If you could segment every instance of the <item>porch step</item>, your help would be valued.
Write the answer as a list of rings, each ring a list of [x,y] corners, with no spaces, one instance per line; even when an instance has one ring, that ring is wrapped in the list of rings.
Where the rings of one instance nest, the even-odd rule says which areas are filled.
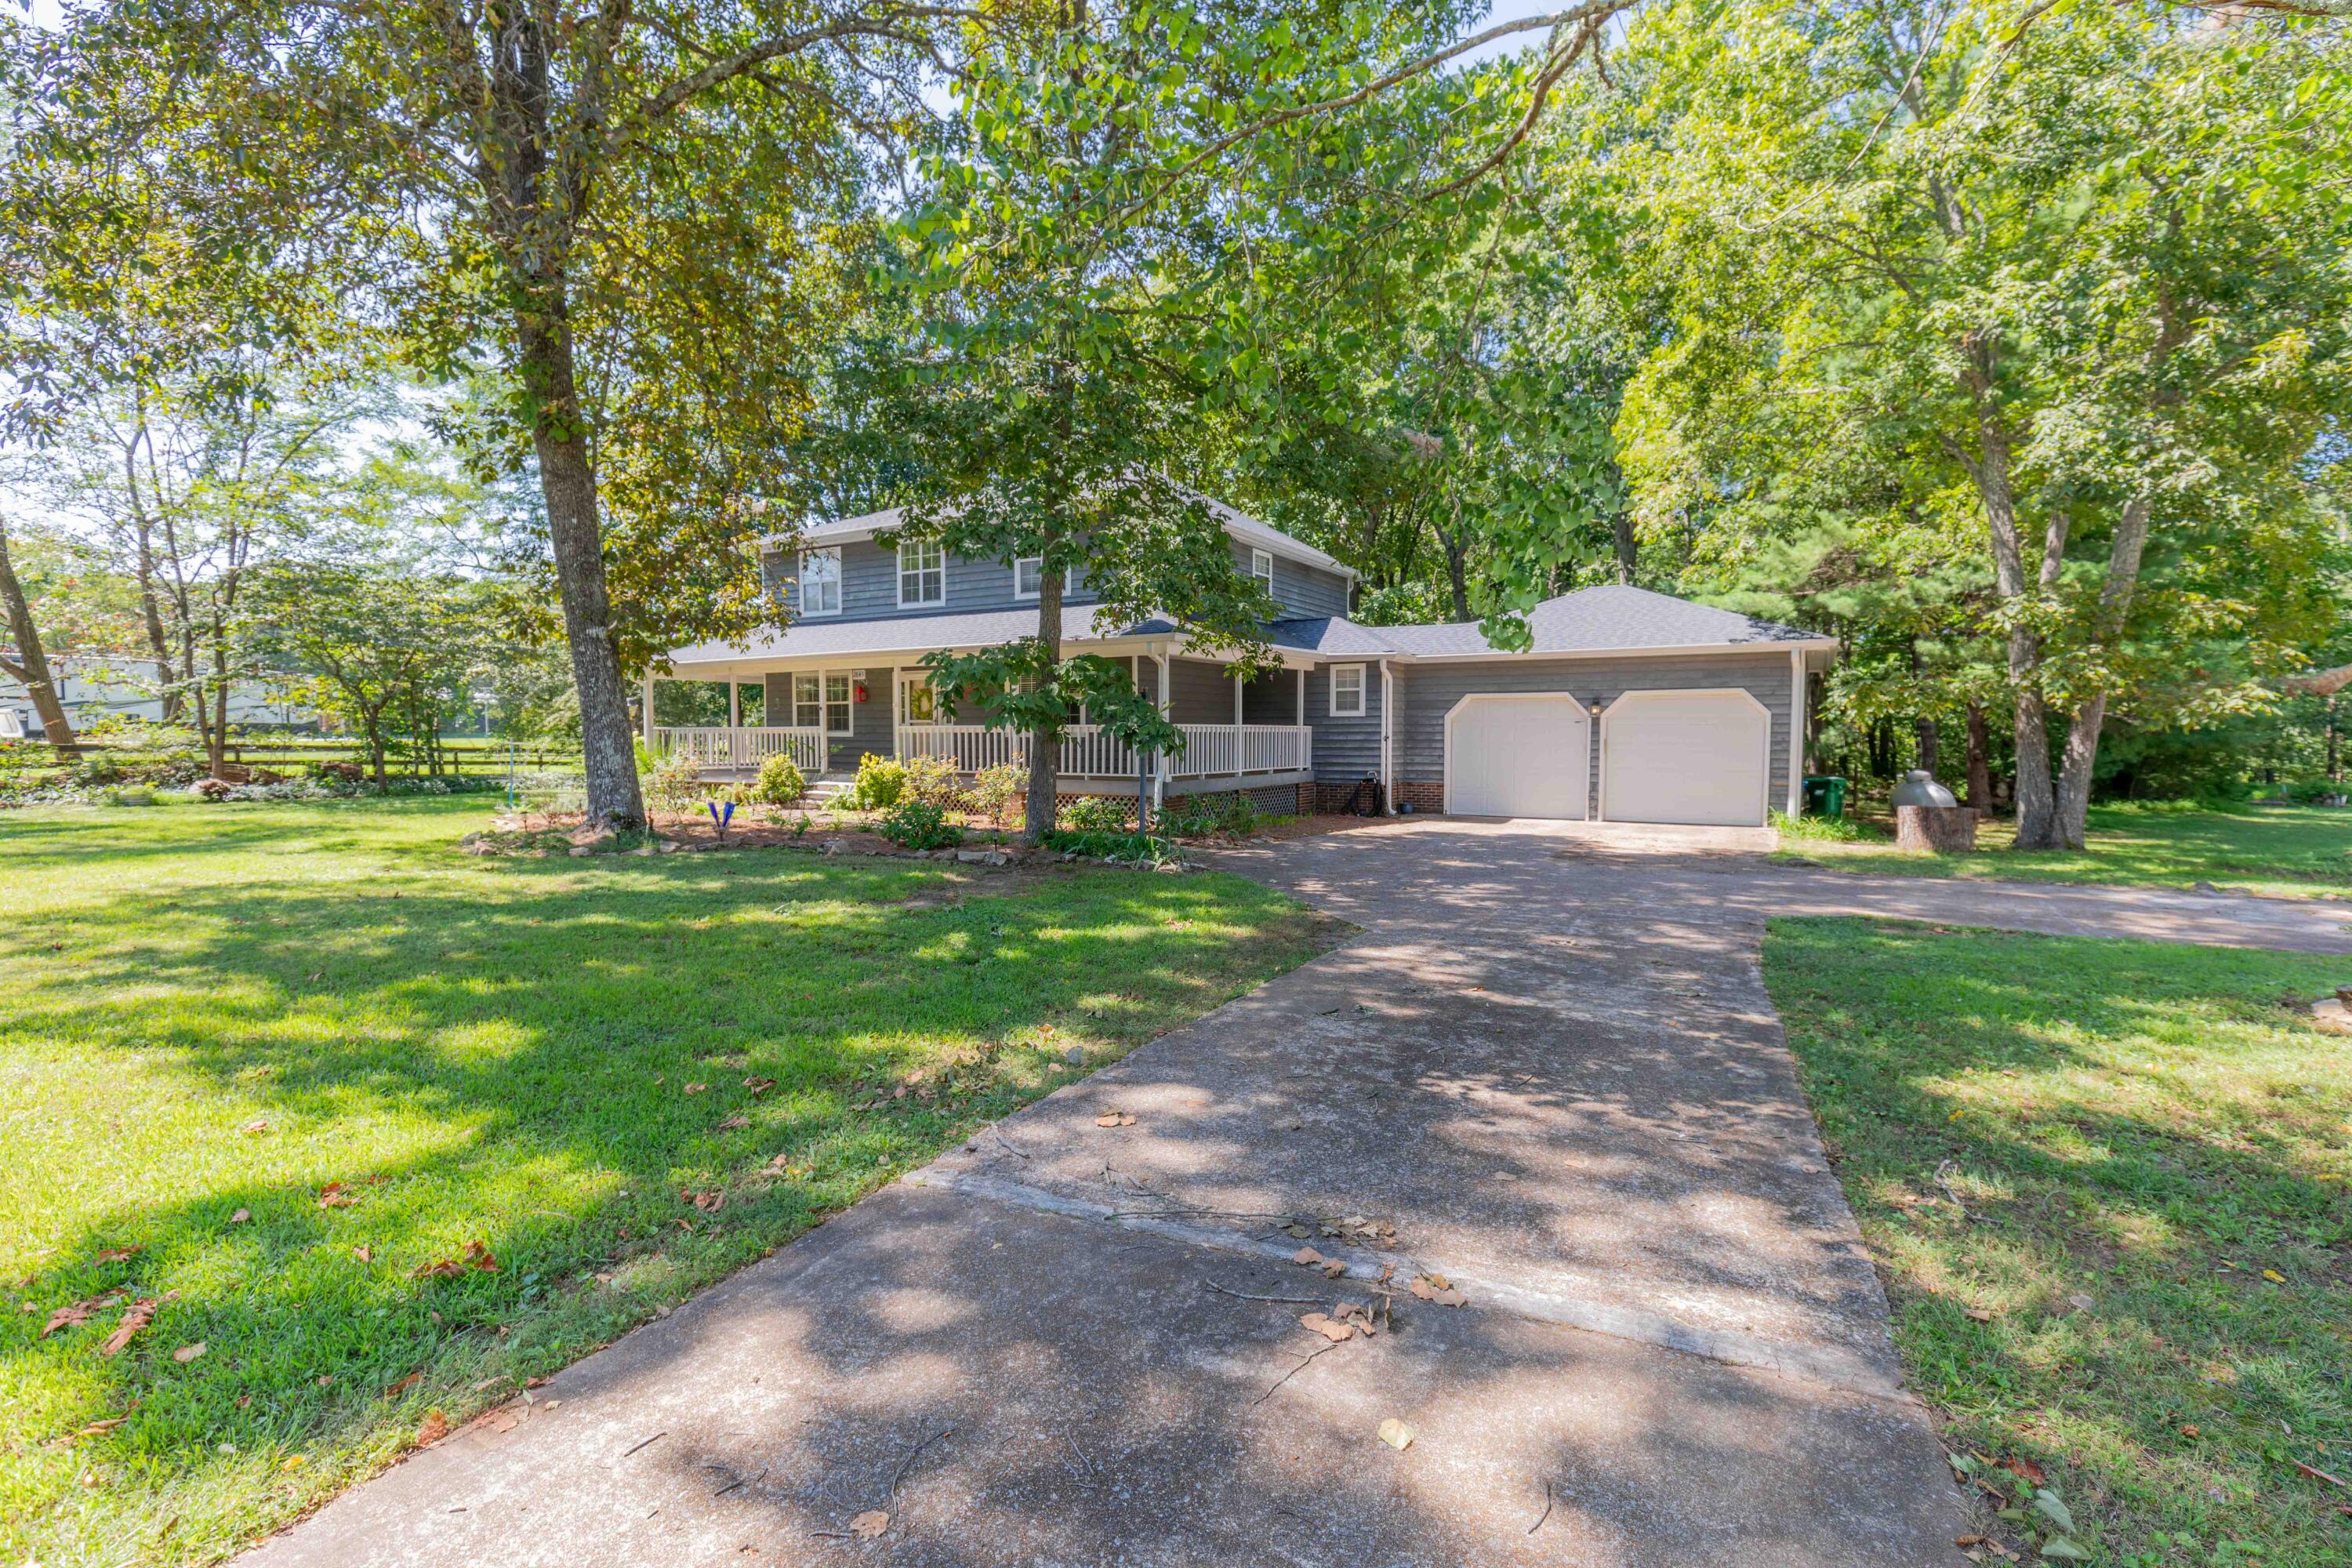
[[[821,776],[807,782],[803,804],[815,805],[829,805],[853,787],[854,780],[848,776]]]

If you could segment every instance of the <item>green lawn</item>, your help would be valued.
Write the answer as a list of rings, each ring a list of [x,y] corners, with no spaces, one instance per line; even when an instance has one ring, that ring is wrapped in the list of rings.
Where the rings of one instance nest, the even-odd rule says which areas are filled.
[[[1766,945],[1766,974],[1844,1185],[1893,1298],[1899,1344],[1915,1386],[1942,1415],[1951,1447],[2046,1471],[2105,1563],[2147,1568],[2250,1563],[2273,1568],[2352,1562],[2352,1493],[2296,1469],[2298,1463],[2352,1481],[2352,1051],[2287,1012],[2282,996],[2315,996],[2352,975],[2352,962],[2234,951],[1843,921],[1775,921]]]
[[[2003,819],[1989,820],[1979,831],[1979,853],[1968,857],[1899,851],[1883,837],[1844,842],[1784,834],[1780,858],[1799,858],[1871,873],[2180,887],[2200,883],[2286,897],[2352,896],[2352,810],[2313,806],[2251,806],[2231,810],[2193,809],[2170,804],[2095,807],[2089,814],[2086,848],[2080,852],[2015,851],[2010,847],[2014,825]]]
[[[773,850],[644,858],[477,860],[453,852],[485,806],[463,800],[0,813],[0,1563],[210,1562],[395,1456],[436,1410],[453,1424],[763,1253],[991,1119],[1311,956],[1332,933],[1292,901],[1239,879],[1060,868],[1013,875]],[[138,1300],[155,1299],[154,1321],[110,1359],[100,1349]],[[56,1309],[96,1298],[87,1323],[40,1337]],[[459,1263],[454,1279],[415,1274],[439,1259]],[[463,1266],[479,1242],[496,1271]]]

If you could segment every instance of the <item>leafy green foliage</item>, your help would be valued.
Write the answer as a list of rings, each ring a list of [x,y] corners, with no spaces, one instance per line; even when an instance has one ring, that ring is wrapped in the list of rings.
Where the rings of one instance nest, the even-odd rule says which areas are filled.
[[[963,828],[948,823],[944,807],[937,804],[910,796],[898,801],[876,823],[877,833],[905,848],[931,849],[957,847],[964,841]]]
[[[754,800],[764,805],[782,806],[797,803],[806,792],[806,783],[797,764],[790,755],[780,752],[766,759],[760,768],[752,793]]]
[[[1131,832],[1135,819],[1134,801],[1127,797],[1100,795],[1079,795],[1068,802],[1060,813],[1059,821],[1073,831],[1087,833],[1109,832]]]
[[[895,759],[868,752],[862,756],[850,789],[844,795],[844,804],[852,809],[878,810],[896,805],[905,794],[907,786],[907,769],[904,763]]]

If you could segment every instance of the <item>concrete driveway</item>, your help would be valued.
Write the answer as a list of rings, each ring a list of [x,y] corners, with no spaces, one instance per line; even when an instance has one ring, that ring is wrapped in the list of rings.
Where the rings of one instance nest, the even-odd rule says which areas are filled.
[[[1934,918],[2352,950],[2338,922],[2226,900],[1852,879],[1770,867],[1739,832],[1622,832],[1431,819],[1226,852],[1223,864],[1287,887],[1365,928],[1351,943],[1049,1098],[553,1381],[511,1422],[471,1428],[342,1499],[254,1556],[257,1564],[667,1564],[866,1562],[917,1564],[1949,1564],[1963,1510],[1925,1410],[1902,1389],[1880,1289],[1804,1105],[1756,963],[1765,914],[1875,910]],[[1385,1331],[1333,1343],[1298,1319],[1367,1305]],[[1437,1305],[1399,1289],[1433,1273],[1468,1301]],[[1289,1261],[1302,1245],[1346,1266],[1342,1278]],[[1414,1429],[1402,1451],[1376,1435],[1392,1418]]]

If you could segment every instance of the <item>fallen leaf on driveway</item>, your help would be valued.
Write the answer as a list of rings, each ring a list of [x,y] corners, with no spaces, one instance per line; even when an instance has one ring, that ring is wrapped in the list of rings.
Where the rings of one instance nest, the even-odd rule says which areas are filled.
[[[102,1354],[110,1357],[119,1353],[134,1335],[145,1328],[152,1321],[158,1307],[157,1299],[142,1298],[133,1302],[127,1310],[114,1331],[100,1347]]]
[[[1302,1315],[1299,1321],[1302,1326],[1323,1336],[1334,1343],[1342,1342],[1352,1337],[1356,1331],[1355,1324],[1338,1321],[1321,1311]]]
[[[183,1364],[193,1362],[205,1354],[207,1349],[206,1342],[195,1342],[177,1348],[172,1353],[172,1360]]]
[[[861,1539],[872,1540],[887,1532],[890,1523],[890,1514],[882,1510],[869,1510],[855,1517],[850,1523],[851,1532]]]
[[[1295,1264],[1302,1266],[1319,1266],[1326,1261],[1320,1253],[1311,1247],[1301,1247],[1292,1257],[1291,1261]]]
[[[448,1428],[446,1418],[439,1409],[428,1410],[420,1424],[415,1439],[419,1446],[429,1446],[446,1437]]]
[[[1399,1419],[1391,1417],[1383,1421],[1378,1429],[1378,1436],[1381,1441],[1399,1451],[1406,1449],[1413,1440],[1415,1434],[1412,1426]]]
[[[1328,1278],[1336,1279],[1345,1274],[1348,1267],[1343,1261],[1337,1259],[1326,1259],[1320,1267]]]
[[[1408,1286],[1411,1293],[1418,1299],[1441,1305],[1458,1307],[1465,1304],[1467,1298],[1464,1293],[1452,1288],[1446,1278],[1441,1274],[1416,1275]]]
[[[1138,1120],[1133,1114],[1114,1110],[1097,1117],[1095,1124],[1102,1128],[1113,1128],[1135,1125]]]

